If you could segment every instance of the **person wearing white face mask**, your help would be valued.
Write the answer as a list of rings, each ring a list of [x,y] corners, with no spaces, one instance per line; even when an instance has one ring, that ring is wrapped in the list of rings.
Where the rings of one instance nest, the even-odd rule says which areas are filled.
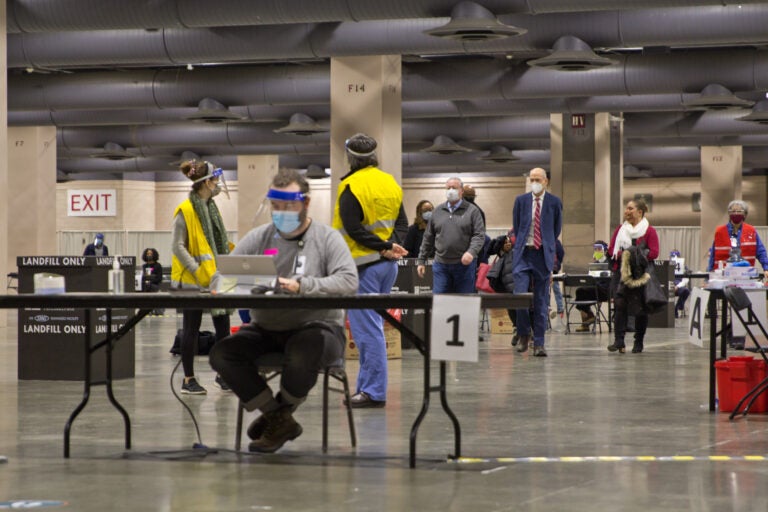
[[[339,309],[289,310],[250,310],[251,322],[240,328],[238,332],[215,344],[210,354],[211,366],[229,383],[247,411],[259,410],[261,414],[250,425],[247,432],[252,441],[248,450],[256,452],[273,452],[302,433],[302,428],[291,415],[316,383],[319,369],[341,358],[345,341],[343,329],[344,311]],[[358,285],[357,270],[349,250],[340,233],[329,226],[313,221],[308,215],[310,193],[308,181],[295,170],[283,169],[273,178],[267,197],[272,210],[272,222],[255,228],[247,233],[232,252],[236,255],[273,254],[278,274],[277,286],[281,293],[305,295],[355,295]],[[273,393],[253,362],[270,351],[286,353],[285,364],[280,379],[280,391]]]
[[[205,291],[215,287],[214,277],[216,273],[216,255],[229,254],[230,246],[221,215],[213,199],[222,189],[223,172],[208,162],[188,161],[181,164],[180,171],[193,182],[188,198],[175,208],[173,226],[171,288]],[[181,389],[182,394],[203,395],[208,392],[197,380],[194,374],[194,358],[197,353],[198,338],[204,310],[184,310],[180,346],[184,378]],[[230,325],[227,310],[211,310],[217,341],[229,335]],[[224,391],[230,390],[225,382],[217,375],[215,385]]]
[[[532,283],[534,304],[533,325],[527,308],[517,310],[517,331],[520,336],[517,351],[523,353],[527,351],[532,336],[535,357],[546,357],[547,353],[544,346],[548,307],[550,278],[555,263],[556,239],[560,236],[562,225],[562,202],[558,197],[544,191],[548,181],[546,171],[541,168],[533,168],[529,174],[529,178],[531,192],[520,195],[515,200],[513,211],[513,227],[518,236],[513,252],[512,263],[515,293],[527,293]]]
[[[417,267],[418,276],[423,277],[426,270],[425,260],[434,257],[432,268],[433,274],[433,293],[474,293],[477,261],[485,242],[485,226],[479,209],[473,204],[463,199],[464,188],[462,181],[458,178],[454,177],[447,180],[445,192],[447,201],[438,205],[435,209],[425,231],[419,254],[420,263]]]

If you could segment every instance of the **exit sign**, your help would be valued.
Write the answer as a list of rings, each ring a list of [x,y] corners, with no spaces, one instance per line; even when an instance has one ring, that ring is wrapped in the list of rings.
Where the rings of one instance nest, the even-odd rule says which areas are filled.
[[[69,189],[67,197],[67,216],[116,216],[117,212],[116,206],[117,202],[116,194],[116,190],[112,189],[96,190],[79,190]]]
[[[571,127],[575,129],[581,129],[586,128],[586,114],[571,114]]]

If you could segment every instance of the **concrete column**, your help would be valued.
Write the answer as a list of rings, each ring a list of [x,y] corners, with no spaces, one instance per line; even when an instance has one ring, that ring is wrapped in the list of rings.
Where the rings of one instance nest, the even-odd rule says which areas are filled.
[[[0,9],[0,155],[8,155],[7,99],[7,31],[6,2],[1,2]],[[0,247],[8,247],[9,196],[13,195],[9,192],[8,179],[8,158],[0,158],[0,206],[0,243]],[[9,261],[7,251],[0,251],[0,269],[3,269],[3,277],[9,272],[16,270],[15,261]],[[9,311],[5,314],[0,314],[0,326],[6,326],[8,314],[16,315],[16,311]]]
[[[597,114],[551,114],[551,170],[550,190],[562,199],[564,212],[562,241],[566,251],[565,267],[584,267],[591,258],[593,240],[598,239],[607,239],[610,235],[612,202],[618,192],[612,179],[612,139],[609,113]]]
[[[237,185],[238,195],[237,228],[239,240],[254,227],[271,221],[269,208],[265,208],[257,218],[256,214],[264,199],[272,179],[279,169],[278,155],[238,155],[237,160],[237,170],[238,180]]]
[[[401,57],[397,55],[331,58],[331,192],[333,196],[331,208],[335,205],[336,192],[340,180],[349,170],[344,150],[344,141],[354,133],[362,132],[374,137],[378,143],[377,154],[381,169],[391,174],[401,184],[402,154],[401,75]]]
[[[7,201],[9,216],[7,254],[12,267],[15,263],[15,257],[21,255],[33,255],[56,254],[56,231],[57,225],[56,210],[53,206],[56,202],[56,128],[51,126],[39,127],[12,127],[8,129],[8,167],[17,171],[8,174],[8,188],[10,192]]]
[[[700,218],[701,234],[701,268],[705,268],[708,260],[708,252],[713,242],[713,234],[717,226],[727,222],[727,204],[734,199],[742,199],[742,146],[702,146],[700,155],[701,161],[701,214]]]

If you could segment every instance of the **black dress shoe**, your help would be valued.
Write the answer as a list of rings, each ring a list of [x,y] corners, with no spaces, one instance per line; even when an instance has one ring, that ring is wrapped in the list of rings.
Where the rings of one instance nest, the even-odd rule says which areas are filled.
[[[542,346],[535,346],[533,350],[533,353],[534,357],[547,357],[547,353],[544,347]]]
[[[617,346],[615,342],[607,347],[608,351],[613,352],[625,353],[625,346]]]
[[[512,346],[516,346],[518,344],[520,337],[520,336],[516,334],[512,336],[511,344]]]
[[[530,340],[530,336],[520,336],[519,343],[518,342],[517,352],[522,353],[526,352],[528,349]]]
[[[380,401],[374,400],[365,392],[361,391],[350,398],[351,406],[353,408],[380,408],[386,406],[386,401]]]
[[[633,345],[632,352],[633,353],[642,353],[643,351],[643,342],[641,341],[642,342],[635,341]]]

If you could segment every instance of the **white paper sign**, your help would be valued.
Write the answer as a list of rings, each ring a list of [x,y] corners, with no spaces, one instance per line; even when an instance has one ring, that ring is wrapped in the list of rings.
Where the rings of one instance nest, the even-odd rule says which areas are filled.
[[[115,189],[84,189],[82,190],[70,189],[67,192],[67,216],[116,216],[117,212],[117,198]]]
[[[433,296],[431,324],[431,358],[435,360],[477,362],[479,350],[478,335],[481,298],[476,295],[461,295],[440,294]]]
[[[692,291],[689,301],[688,330],[688,338],[689,342],[699,347],[704,347],[704,339],[709,339],[709,331],[704,324],[705,316],[710,292],[702,288],[696,287]]]

